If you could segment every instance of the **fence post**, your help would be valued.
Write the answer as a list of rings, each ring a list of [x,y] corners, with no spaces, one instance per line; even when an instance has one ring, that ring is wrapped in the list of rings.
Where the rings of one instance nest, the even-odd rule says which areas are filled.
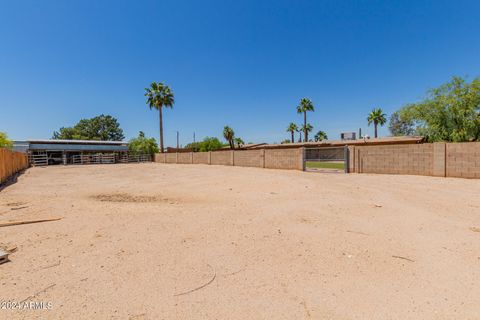
[[[447,155],[446,150],[446,143],[444,142],[437,142],[433,144],[433,176],[446,177],[446,159]]]
[[[178,164],[178,152],[176,152],[176,158],[175,163]]]
[[[211,151],[208,151],[208,165],[211,165]]]
[[[262,168],[265,168],[265,149],[261,149],[262,166]]]
[[[231,150],[231,165],[234,166],[235,165],[234,162],[234,157],[235,151],[233,150]]]
[[[299,168],[300,170],[305,171],[306,167],[305,169],[305,147],[300,147],[302,148],[299,148],[300,155],[299,156]]]

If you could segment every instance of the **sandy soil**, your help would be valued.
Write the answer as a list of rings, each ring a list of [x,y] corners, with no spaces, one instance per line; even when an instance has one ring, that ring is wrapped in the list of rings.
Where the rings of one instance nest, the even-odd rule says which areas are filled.
[[[29,169],[17,182],[0,192],[0,221],[54,217],[64,217],[59,221],[0,228],[0,246],[19,248],[10,256],[11,262],[0,265],[0,300],[52,302],[52,310],[20,311],[0,310],[1,319],[282,319],[480,319],[480,181],[426,177],[382,175],[348,175],[200,165],[166,165],[146,164],[54,167]]]

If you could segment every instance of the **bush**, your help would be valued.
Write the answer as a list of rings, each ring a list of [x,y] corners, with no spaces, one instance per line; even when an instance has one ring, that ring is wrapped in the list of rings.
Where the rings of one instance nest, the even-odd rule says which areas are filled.
[[[0,132],[0,148],[6,148],[11,149],[13,147],[13,143],[8,137],[6,133],[2,132]]]
[[[136,155],[139,154],[154,154],[159,152],[159,148],[155,139],[156,138],[146,138],[144,132],[140,131],[138,137],[134,138],[129,141],[129,153]]]

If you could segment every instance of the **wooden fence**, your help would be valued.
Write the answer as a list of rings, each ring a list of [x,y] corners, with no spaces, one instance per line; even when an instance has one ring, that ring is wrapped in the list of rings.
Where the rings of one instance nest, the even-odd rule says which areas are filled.
[[[4,148],[0,148],[0,184],[6,181],[9,177],[18,172],[28,167],[28,159],[26,155],[22,153],[9,150]]]

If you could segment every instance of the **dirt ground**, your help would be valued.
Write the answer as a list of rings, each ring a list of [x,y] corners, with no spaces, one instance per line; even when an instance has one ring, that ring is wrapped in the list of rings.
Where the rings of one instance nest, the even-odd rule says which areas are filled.
[[[0,223],[12,220],[64,217],[58,221],[0,228],[0,246],[18,249],[9,256],[11,261],[0,265],[0,301],[27,301],[51,303],[51,310],[0,310],[0,319],[363,319],[480,319],[480,181],[413,176],[336,174],[200,165],[172,165],[149,163],[145,164],[51,167],[30,169],[13,184],[0,192]]]

